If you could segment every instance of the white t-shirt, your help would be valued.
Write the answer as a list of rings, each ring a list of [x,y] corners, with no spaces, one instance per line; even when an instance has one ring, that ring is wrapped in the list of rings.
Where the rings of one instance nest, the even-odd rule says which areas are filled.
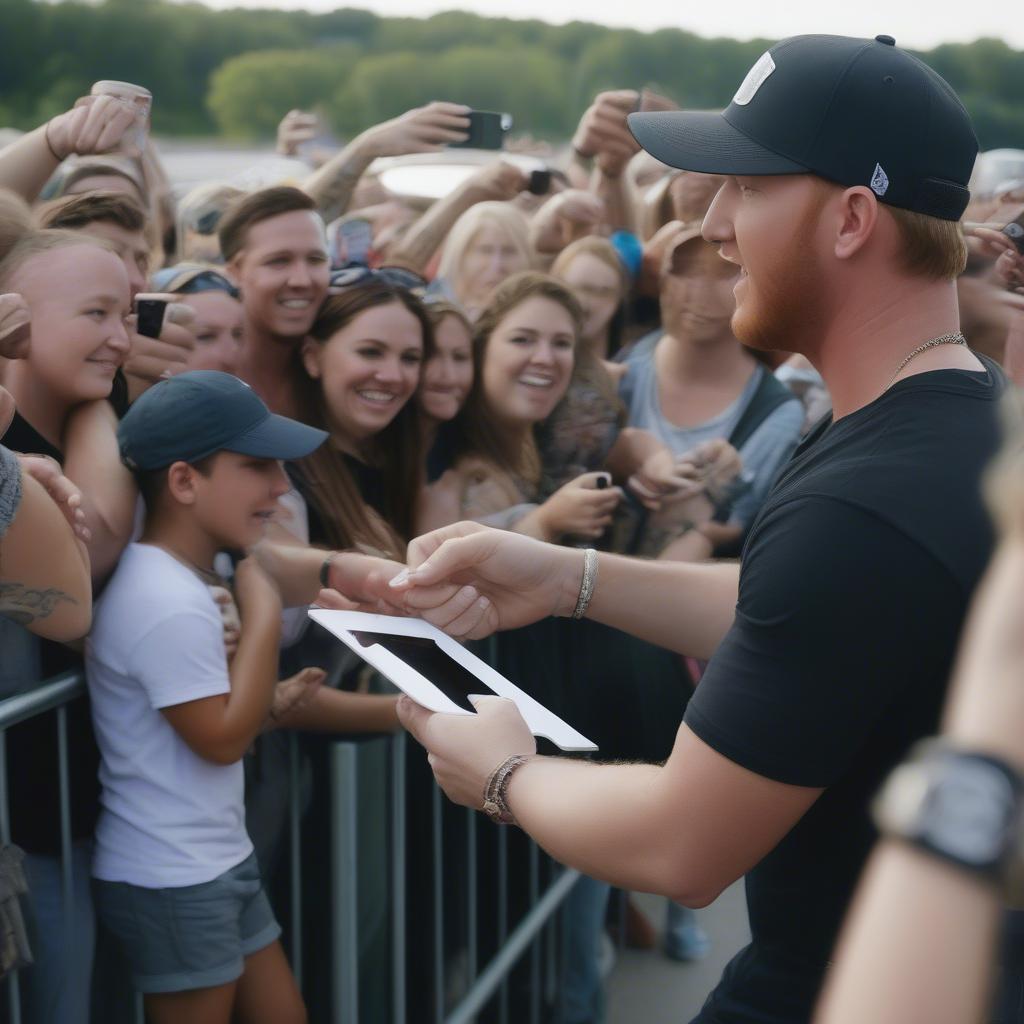
[[[194,573],[163,550],[147,544],[130,544],[96,607],[93,628],[86,645],[86,669],[96,735],[101,753],[101,814],[97,825],[93,875],[101,880],[126,882],[148,888],[176,887],[208,882],[246,859],[253,848],[245,828],[243,763],[221,766],[196,755],[172,727],[159,709],[231,691],[220,617],[207,587]]]

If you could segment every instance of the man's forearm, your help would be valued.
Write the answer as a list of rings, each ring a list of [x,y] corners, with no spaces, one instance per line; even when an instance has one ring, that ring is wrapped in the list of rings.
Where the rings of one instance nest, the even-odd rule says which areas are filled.
[[[664,824],[672,818],[672,795],[664,768],[654,765],[632,764],[601,765],[558,757],[536,757],[513,773],[507,792],[508,803],[519,824],[557,861],[626,889],[660,893],[692,903],[702,903],[713,897],[701,898],[686,885],[687,866],[680,863],[679,845]]]
[[[360,179],[376,157],[361,136],[357,138],[316,171],[303,184],[303,190],[313,198],[322,217],[329,222],[344,214],[348,208],[353,193]]]
[[[669,562],[655,562],[621,556],[600,554],[597,583],[586,617],[627,632],[641,639],[688,656],[706,659],[711,657],[733,622],[738,592],[739,566],[735,563],[696,564]]]
[[[407,231],[388,254],[389,262],[406,267],[422,273],[460,215],[481,200],[471,189],[458,189],[448,196],[435,202]]]
[[[921,1021],[930,1024],[955,1024],[982,1020],[989,993],[1000,908],[995,890],[960,870],[896,841],[884,841],[873,854],[849,919],[814,1024],[904,1024]]]
[[[612,176],[605,173],[599,167],[595,167],[590,182],[590,190],[603,201],[605,210],[604,223],[609,232],[624,231],[636,233],[636,223],[627,180],[623,174]]]
[[[310,547],[297,540],[291,541],[275,539],[265,539],[253,549],[253,554],[263,569],[273,580],[279,592],[284,607],[301,607],[312,603],[321,589],[320,572],[325,560],[331,553],[327,550]],[[290,537],[282,529],[280,533]]]

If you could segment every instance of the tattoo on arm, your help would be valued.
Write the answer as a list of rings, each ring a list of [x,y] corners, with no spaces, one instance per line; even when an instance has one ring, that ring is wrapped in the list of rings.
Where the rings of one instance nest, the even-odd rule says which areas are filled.
[[[19,583],[0,581],[0,614],[23,626],[27,626],[37,620],[49,617],[61,602],[78,603],[73,597],[56,588],[48,588],[38,589],[27,587]]]

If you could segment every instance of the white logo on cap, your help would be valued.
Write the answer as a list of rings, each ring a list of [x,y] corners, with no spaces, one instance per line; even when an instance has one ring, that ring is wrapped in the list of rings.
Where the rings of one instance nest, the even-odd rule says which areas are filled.
[[[748,105],[763,83],[775,71],[776,66],[770,53],[766,51],[752,67],[734,96],[733,102],[739,105]]]
[[[878,197],[884,196],[890,184],[889,179],[886,173],[879,163],[876,164],[870,183],[870,187]]]

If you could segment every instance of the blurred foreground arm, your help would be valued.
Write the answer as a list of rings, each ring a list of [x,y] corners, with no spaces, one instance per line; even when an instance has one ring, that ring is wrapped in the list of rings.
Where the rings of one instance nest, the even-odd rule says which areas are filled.
[[[80,522],[78,506],[80,495],[56,466],[45,484],[37,480],[26,459],[26,469],[8,449],[0,447],[0,509],[12,505],[13,517],[5,531],[0,524],[0,613],[45,639],[66,642],[81,638],[91,625],[91,588],[88,555],[73,523]]]
[[[982,1020],[990,993],[1003,898],[996,886],[895,839],[884,839],[874,852],[845,927],[815,1024],[906,1024],[912,1022],[951,1024]],[[1024,600],[1024,459],[1019,449],[1003,455],[1004,467],[994,489],[1005,536],[978,594],[968,623],[944,723],[944,739],[961,749],[995,756],[1024,774]]]

